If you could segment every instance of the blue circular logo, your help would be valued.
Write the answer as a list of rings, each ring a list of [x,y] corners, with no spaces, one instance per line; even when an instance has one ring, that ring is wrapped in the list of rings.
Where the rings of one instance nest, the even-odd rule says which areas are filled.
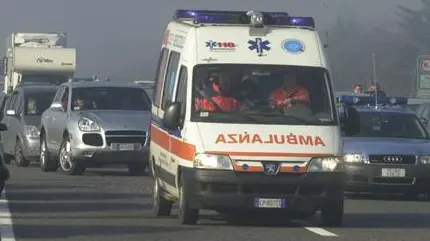
[[[300,166],[296,165],[293,166],[293,171],[297,172],[300,171]]]
[[[284,41],[283,40],[282,47],[286,52],[297,54],[302,53],[305,51],[305,47],[302,41],[294,39],[288,39]]]
[[[243,170],[248,170],[249,167],[246,163],[242,165]]]

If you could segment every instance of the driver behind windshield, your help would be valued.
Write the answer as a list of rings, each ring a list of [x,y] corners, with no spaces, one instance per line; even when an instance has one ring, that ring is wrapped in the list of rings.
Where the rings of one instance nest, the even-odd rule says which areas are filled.
[[[232,87],[232,81],[228,72],[220,72],[217,78],[215,77],[210,77],[209,81],[212,84],[208,87],[212,89],[213,94],[204,98],[196,98],[195,103],[195,107],[197,111],[206,112],[233,112],[237,110],[241,104],[238,100],[230,95]]]
[[[78,95],[74,103],[74,110],[82,110],[95,109],[96,107],[94,102],[85,99],[82,94],[78,94]]]
[[[309,93],[307,89],[297,84],[297,78],[295,72],[285,72],[283,75],[283,83],[281,87],[272,91],[269,97],[269,101],[273,104],[275,108],[279,109],[292,107],[297,103],[309,103]]]

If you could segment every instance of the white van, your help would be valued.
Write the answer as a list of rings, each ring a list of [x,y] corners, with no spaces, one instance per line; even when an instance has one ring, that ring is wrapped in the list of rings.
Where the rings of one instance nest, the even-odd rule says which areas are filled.
[[[167,26],[158,64],[152,110],[150,156],[150,167],[154,180],[154,210],[157,216],[170,215],[173,202],[179,201],[181,224],[197,224],[200,209],[208,209],[227,214],[238,214],[252,210],[285,211],[286,215],[310,216],[320,209],[322,213],[322,222],[327,225],[341,225],[343,216],[343,198],[344,172],[340,126],[331,82],[322,44],[315,29],[313,17],[291,17],[284,13],[256,12],[177,10],[174,19]],[[348,132],[357,131],[357,121],[350,121],[346,126]],[[356,118],[352,108],[348,113]]]

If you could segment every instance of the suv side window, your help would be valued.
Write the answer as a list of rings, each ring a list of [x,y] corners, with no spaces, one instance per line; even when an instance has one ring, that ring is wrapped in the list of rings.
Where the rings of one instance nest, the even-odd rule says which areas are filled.
[[[152,100],[154,104],[156,107],[160,107],[161,96],[163,85],[167,61],[169,52],[167,48],[163,48],[160,55],[157,68],[155,82],[155,89],[153,97],[152,95]]]
[[[176,102],[182,103],[181,104],[180,117],[181,129],[183,126],[184,121],[185,117],[187,104],[187,77],[188,79],[187,67],[183,66],[181,66],[176,95]]]
[[[163,90],[163,94],[161,106],[164,111],[167,106],[172,100],[175,83],[180,57],[180,53],[173,51],[171,51],[169,59],[165,81],[165,84]]]

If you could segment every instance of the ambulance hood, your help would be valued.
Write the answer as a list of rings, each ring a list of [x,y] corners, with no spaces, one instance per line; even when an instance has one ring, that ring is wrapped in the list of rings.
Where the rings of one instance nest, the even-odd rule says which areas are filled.
[[[209,123],[197,123],[197,130],[200,134],[202,147],[203,151],[209,153],[226,153],[233,157],[250,160],[274,159],[303,161],[315,156],[331,156],[335,154],[340,154],[341,150],[340,133],[339,128],[332,126],[297,126],[275,125],[235,124]]]

